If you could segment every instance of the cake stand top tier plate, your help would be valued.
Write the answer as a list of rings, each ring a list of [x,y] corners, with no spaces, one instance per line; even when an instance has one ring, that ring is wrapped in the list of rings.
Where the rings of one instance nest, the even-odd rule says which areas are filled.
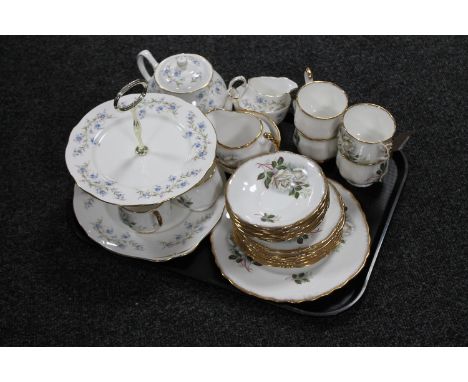
[[[114,109],[112,99],[91,110],[72,130],[66,150],[66,161],[68,169],[79,187],[96,197],[106,202],[121,205],[140,205],[157,204],[174,198],[184,193],[196,185],[204,176],[211,167],[215,159],[216,141],[215,131],[211,123],[198,108],[176,97],[162,94],[149,94],[135,109],[140,121],[142,130],[142,140],[149,149],[147,155],[139,156],[134,152],[137,144],[133,129],[133,121],[131,112],[122,112]],[[121,98],[120,104],[131,103],[136,95],[129,94]]]

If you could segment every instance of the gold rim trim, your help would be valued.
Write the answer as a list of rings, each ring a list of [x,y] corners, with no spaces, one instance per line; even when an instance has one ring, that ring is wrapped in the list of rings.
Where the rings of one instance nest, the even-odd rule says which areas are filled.
[[[337,135],[333,137],[329,138],[322,139],[312,138],[311,138],[304,133],[297,127],[296,126],[296,131],[305,138],[310,141],[319,141],[317,142],[324,141],[331,141],[335,139],[337,139]]]
[[[222,147],[228,150],[233,150],[246,148],[250,146],[258,140],[260,136],[262,136],[264,129],[263,121],[258,118],[252,114],[248,113],[249,114],[259,122],[260,129],[256,136],[249,142],[239,146],[229,146],[222,143],[218,140],[217,139],[217,144]],[[231,111],[223,109],[215,109],[211,110],[205,114],[209,120],[208,115],[209,114],[213,112],[220,111],[231,113],[242,113],[239,111]],[[213,122],[210,121],[212,124],[214,126]]]
[[[305,84],[300,88],[298,92],[296,97],[296,101],[297,105],[302,112],[307,115],[315,119],[320,120],[330,120],[338,117],[344,114],[348,109],[349,99],[346,92],[339,86],[336,84],[332,82],[328,81],[313,81]],[[330,84],[334,86],[340,90],[344,95],[346,99],[346,105],[344,109],[339,113],[333,116],[328,117],[324,117],[316,116],[306,111],[305,110],[302,106],[299,99],[301,90],[308,86],[312,86],[316,83],[325,83]]]
[[[387,159],[376,162],[370,163],[358,163],[351,160],[351,159],[346,156],[346,154],[342,153],[341,150],[338,150],[337,155],[339,155],[343,158],[355,165],[365,167],[373,166],[381,164],[389,161],[390,157]]]
[[[331,254],[334,249],[340,244],[341,236],[334,237],[329,241],[319,250],[306,254],[305,253],[300,257],[293,259],[285,260],[276,258],[272,256],[270,257],[266,254],[260,254],[258,249],[246,243],[233,232],[233,238],[237,245],[250,257],[255,261],[265,266],[276,268],[301,268],[315,264],[320,260]],[[240,240],[242,244],[238,244]]]
[[[203,89],[207,87],[212,81],[212,79],[214,74],[214,70],[210,62],[204,57],[200,55],[193,53],[180,53],[182,54],[178,54],[168,57],[167,57],[159,63],[156,67],[154,71],[153,76],[158,86],[165,91],[166,91],[173,94],[191,94]],[[211,71],[211,75],[209,77],[208,82],[194,90],[188,91],[177,91],[171,90],[160,84],[156,75],[157,72],[159,75],[159,69],[164,62],[175,56],[179,56],[181,55],[187,55],[196,56],[200,57],[204,59],[208,65]]]
[[[371,241],[369,229],[366,216],[360,204],[353,194],[343,186],[342,186],[345,191],[349,193],[351,197],[354,201],[363,218],[367,233],[368,243],[367,248],[367,252],[361,264],[355,272],[340,284],[329,290],[311,298],[299,299],[279,299],[271,297],[266,297],[250,291],[244,288],[232,280],[223,272],[221,267],[218,262],[214,244],[214,229],[210,236],[210,241],[212,253],[215,263],[221,274],[230,284],[246,294],[263,300],[281,303],[291,303],[295,304],[314,301],[326,296],[343,287],[350,281],[359,274],[364,267],[370,254],[370,243]],[[224,215],[224,211],[222,215]]]
[[[238,109],[240,110],[235,110],[240,113],[249,114],[254,116],[261,121],[263,117],[267,120],[266,122],[269,126],[273,127],[273,131],[274,129],[277,136],[276,138],[273,133],[271,133],[273,138],[272,143],[273,141],[276,147],[276,151],[280,151],[281,137],[281,133],[277,125],[273,120],[273,119],[266,115],[259,112],[247,110],[248,109]],[[268,132],[264,132],[265,135]],[[269,138],[264,137],[268,140]]]
[[[340,201],[340,217],[337,223],[329,233],[326,238],[307,247],[303,247],[292,249],[274,249],[254,241],[250,238],[243,235],[233,226],[233,238],[237,245],[250,257],[263,265],[268,266],[286,268],[299,268],[314,264],[323,258],[327,256],[340,244],[342,236],[342,232],[345,222],[345,210],[342,198]]]
[[[266,230],[248,227],[245,226],[237,220],[235,214],[229,211],[228,204],[226,207],[237,230],[241,231],[248,236],[253,236],[266,241],[272,241],[274,242],[294,239],[304,234],[309,233],[315,229],[322,221],[326,213],[328,206],[328,201],[321,209],[319,213],[313,216],[311,220],[298,226],[283,228],[276,228],[273,230]]]
[[[344,116],[343,119],[341,126],[347,134],[351,136],[354,139],[362,143],[371,144],[384,143],[392,140],[393,137],[396,131],[396,121],[392,114],[386,109],[383,107],[379,105],[371,103],[359,103],[351,106],[347,108]],[[378,108],[387,113],[390,117],[393,122],[393,132],[390,138],[384,139],[385,140],[374,141],[372,142],[360,139],[356,137],[348,131],[345,125],[345,116],[347,112],[355,107],[360,106],[362,106],[365,105]]]
[[[322,204],[328,199],[329,193],[328,181],[323,172],[322,168],[317,164],[317,168],[320,175],[324,183],[324,192],[320,201],[316,207],[311,213],[291,224],[280,227],[272,227],[260,226],[255,224],[249,223],[242,221],[245,225],[254,227],[258,227],[260,229],[264,229],[264,228],[273,230],[276,229],[286,229],[291,226],[295,226],[296,224],[300,224],[305,221],[308,221],[311,216],[319,211]],[[250,159],[239,166],[237,169],[238,170],[252,160],[268,156],[275,154],[286,153],[286,155],[290,155],[300,157],[308,162],[317,163],[311,159],[304,155],[295,153],[288,151],[279,151],[275,153],[269,153],[257,156],[257,157]],[[232,182],[233,177],[231,177],[226,184],[225,189],[225,201],[226,205],[229,205],[227,194],[230,186]],[[237,216],[232,209],[231,209],[234,215]]]

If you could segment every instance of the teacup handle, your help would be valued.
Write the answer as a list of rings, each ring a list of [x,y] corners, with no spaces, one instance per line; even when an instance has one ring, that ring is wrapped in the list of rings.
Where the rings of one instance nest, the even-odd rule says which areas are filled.
[[[161,215],[158,210],[154,210],[153,212],[152,210],[153,215],[154,215],[157,221],[159,226],[161,227],[163,224],[163,220]]]
[[[272,133],[268,132],[264,132],[263,135],[263,137],[267,140],[272,142],[275,146],[278,151],[279,149],[279,145],[280,145],[278,141]]]
[[[245,92],[246,90],[247,79],[243,76],[237,76],[232,79],[229,84],[228,89],[228,93],[231,98],[236,99],[240,98]],[[235,88],[234,84],[238,82],[240,82],[245,86],[244,91],[242,95],[241,96],[237,90],[239,86]]]
[[[144,50],[140,52],[139,52],[137,56],[137,64],[140,71],[145,80],[149,82],[152,77],[148,72],[145,65],[145,60],[147,60],[152,67],[153,69],[153,75],[158,63],[150,52],[149,50]]]
[[[385,165],[384,171],[380,175],[379,180],[377,181],[382,182],[385,175],[387,174],[389,165],[389,161],[387,161]]]
[[[309,83],[314,81],[313,77],[313,73],[310,67],[307,67],[304,72],[304,77],[305,83]]]
[[[383,151],[384,155],[380,160],[387,160],[390,158],[392,150],[392,146],[391,142],[389,143],[381,143],[382,153]]]

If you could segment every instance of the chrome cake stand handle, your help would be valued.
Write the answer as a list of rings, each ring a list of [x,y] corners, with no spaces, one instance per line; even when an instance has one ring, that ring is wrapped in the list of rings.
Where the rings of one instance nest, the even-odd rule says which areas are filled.
[[[121,111],[126,111],[131,110],[132,115],[133,119],[133,127],[134,131],[137,141],[137,146],[134,151],[140,156],[146,155],[148,151],[148,147],[143,144],[142,137],[142,132],[141,125],[137,117],[136,110],[136,106],[143,100],[146,95],[148,86],[147,82],[143,80],[138,79],[131,82],[125,86],[119,91],[114,99],[114,108]],[[120,98],[133,88],[140,85],[143,87],[143,90],[138,96],[135,100],[128,105],[119,105]]]

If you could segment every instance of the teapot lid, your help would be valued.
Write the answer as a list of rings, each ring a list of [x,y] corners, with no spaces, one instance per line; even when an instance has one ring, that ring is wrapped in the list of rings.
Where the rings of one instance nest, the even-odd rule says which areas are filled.
[[[210,83],[213,73],[212,65],[202,56],[195,54],[190,54],[183,53],[171,56],[165,59],[156,67],[155,74],[156,81],[162,89],[174,93],[188,93],[193,92],[202,88]]]

